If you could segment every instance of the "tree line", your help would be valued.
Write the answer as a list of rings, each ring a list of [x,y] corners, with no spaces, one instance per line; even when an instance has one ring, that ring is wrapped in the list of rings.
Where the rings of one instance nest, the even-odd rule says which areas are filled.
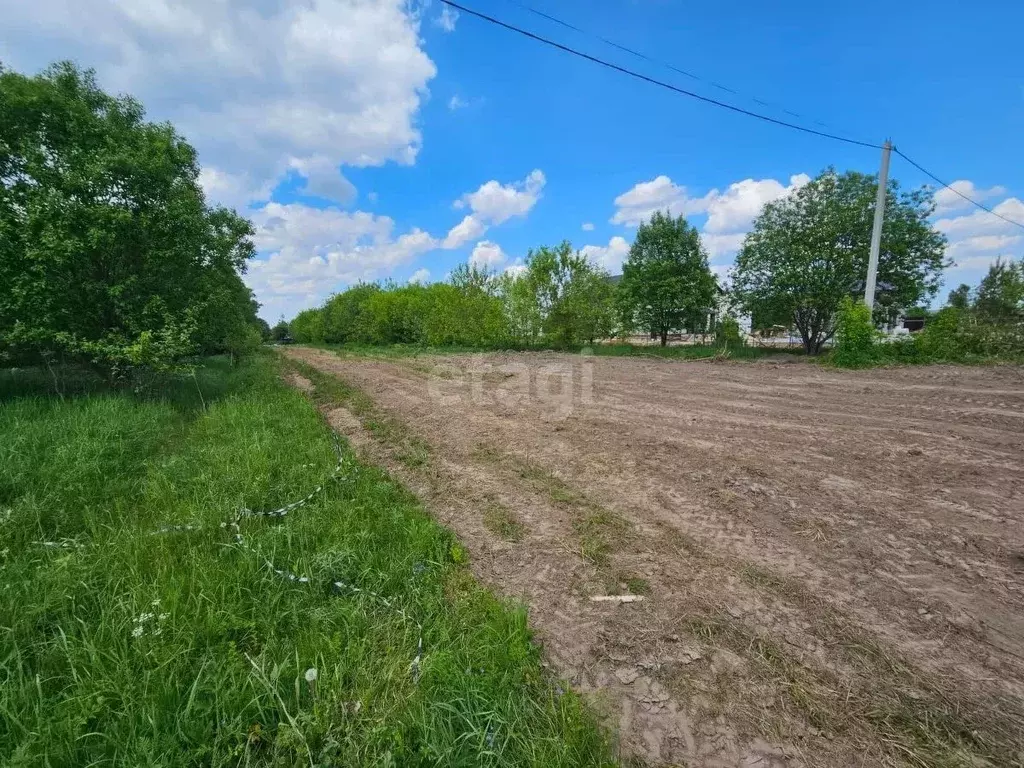
[[[146,122],[143,106],[133,98],[109,96],[98,87],[94,73],[62,62],[33,77],[0,68],[0,359],[5,366],[77,362],[93,367],[115,382],[129,380],[134,370],[171,370],[191,356],[216,352],[242,352],[260,344],[267,325],[256,317],[257,302],[240,277],[254,252],[252,223],[233,211],[205,204],[196,152],[168,123]]]
[[[557,246],[530,250],[521,269],[497,273],[466,264],[458,266],[445,282],[428,285],[360,284],[331,297],[321,307],[300,312],[289,325],[294,340],[309,343],[412,344],[478,347],[528,347],[571,348],[616,336],[641,331],[666,341],[668,334],[685,328],[709,332],[708,319],[713,315],[720,290],[708,264],[707,253],[695,228],[684,219],[658,213],[641,225],[618,282],[565,241]]]
[[[463,265],[446,282],[429,286],[360,285],[330,298],[322,307],[301,312],[290,325],[297,341],[319,343],[462,345],[476,347],[515,346],[571,347],[615,336],[649,334],[665,345],[670,334],[681,332],[738,338],[736,315],[749,315],[753,330],[796,329],[806,353],[817,354],[835,336],[842,304],[863,294],[877,186],[875,177],[855,172],[839,173],[830,168],[783,198],[765,205],[740,248],[729,286],[720,285],[709,267],[707,251],[696,228],[683,218],[657,212],[639,227],[617,283],[566,243],[530,252],[520,273],[493,274]],[[938,289],[945,266],[945,239],[928,221],[935,208],[929,188],[904,191],[895,179],[889,182],[872,324],[892,324],[906,308],[931,301]]]
[[[139,101],[102,92],[93,73],[63,62],[31,77],[0,68],[0,362],[6,365],[34,365],[65,361],[89,364],[114,381],[129,380],[134,370],[174,370],[198,354],[249,351],[272,335],[242,277],[254,252],[252,224],[236,212],[206,204],[195,150],[169,124],[148,122]],[[672,334],[685,331],[738,341],[736,315],[748,315],[753,329],[795,328],[807,353],[818,353],[854,315],[842,310],[863,293],[877,184],[875,176],[829,169],[785,197],[764,206],[740,248],[728,287],[715,280],[699,231],[683,218],[657,212],[639,226],[619,278],[614,278],[567,243],[531,250],[518,270],[495,274],[467,264],[456,268],[446,281],[429,285],[357,284],[273,331],[304,342],[570,348],[617,336],[648,334],[665,345]],[[895,179],[889,182],[879,264],[876,305],[866,318],[872,329],[895,320],[907,308],[931,303],[947,265],[945,237],[929,223],[935,209],[930,188],[903,190]],[[948,312],[937,326],[956,330],[957,345],[984,355],[1017,348],[1024,296],[1013,297],[1021,274],[1019,265],[1000,265],[975,292],[965,286],[954,292],[955,324]]]

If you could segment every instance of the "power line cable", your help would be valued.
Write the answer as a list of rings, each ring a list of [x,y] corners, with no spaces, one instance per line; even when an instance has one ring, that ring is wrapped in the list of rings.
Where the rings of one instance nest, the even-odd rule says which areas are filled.
[[[440,0],[446,5],[465,13],[563,51],[608,68],[669,90],[731,111],[806,133],[858,146],[876,149],[881,149],[881,145],[849,138],[795,124],[695,93],[585,53],[462,5],[451,0]]]
[[[894,146],[893,151],[918,170],[939,184],[978,208],[991,214],[1014,226],[1024,229],[1024,224],[1007,217],[986,206],[961,192],[932,173],[909,157],[904,153]]]
[[[882,145],[856,140],[781,120],[695,93],[590,55],[462,5],[451,0],[440,0],[445,4],[457,10],[517,33],[565,52],[638,79],[725,109],[798,131],[858,146],[881,149]],[[1024,230],[1024,224],[1004,216],[959,191],[913,160],[894,146],[892,150],[918,170],[939,184],[980,209]],[[603,42],[639,57],[663,65],[694,79],[701,80],[697,76],[656,60],[601,37]],[[527,10],[568,28],[586,34],[583,30],[554,17],[516,2]]]
[[[714,81],[703,78],[693,73],[675,66],[663,60],[658,59],[636,50],[625,46],[600,35],[586,30],[516,0],[507,1],[531,13],[578,33],[596,38],[603,43],[641,59],[669,69],[699,82],[704,82],[717,89],[738,96],[744,96],[765,107],[778,110],[798,119],[806,119],[803,115],[792,111],[780,104],[766,101],[738,91]],[[827,124],[817,120],[813,120],[814,124],[829,128]]]

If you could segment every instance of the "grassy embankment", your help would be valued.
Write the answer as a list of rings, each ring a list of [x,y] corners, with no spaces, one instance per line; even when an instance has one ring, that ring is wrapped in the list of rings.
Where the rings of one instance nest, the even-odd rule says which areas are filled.
[[[336,461],[329,430],[304,396],[280,383],[274,361],[264,354],[236,368],[213,359],[197,375],[145,397],[70,382],[63,399],[47,393],[48,377],[22,371],[0,375],[0,765],[83,765],[518,765],[559,766],[608,764],[609,751],[593,719],[577,697],[546,678],[522,611],[502,604],[473,581],[458,541],[426,515],[414,498],[378,469],[358,463],[347,450],[339,478],[328,480]],[[241,509],[274,510],[324,484],[324,491],[285,517],[242,517],[240,546],[229,523]]]

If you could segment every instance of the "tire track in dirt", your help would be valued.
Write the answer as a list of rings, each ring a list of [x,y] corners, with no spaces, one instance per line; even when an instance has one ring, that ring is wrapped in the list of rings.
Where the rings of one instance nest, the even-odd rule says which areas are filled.
[[[1019,713],[1021,670],[1011,650],[1024,634],[1016,620],[1020,578],[993,559],[1022,544],[1005,536],[1013,515],[1005,481],[991,480],[982,454],[1002,455],[1001,470],[1013,477],[1022,442],[1019,431],[952,422],[941,415],[956,401],[948,386],[926,384],[941,393],[942,407],[907,406],[895,416],[880,416],[879,392],[896,398],[904,389],[883,378],[879,387],[813,370],[794,376],[792,367],[690,365],[597,359],[593,404],[577,404],[566,418],[535,402],[438,407],[437,393],[460,382],[430,375],[424,365],[339,358],[331,353],[294,349],[287,354],[353,383],[433,446],[429,466],[410,469],[384,443],[367,441],[369,454],[401,476],[469,547],[478,575],[505,595],[523,599],[554,667],[594,701],[617,727],[624,750],[655,764],[677,762],[689,765],[897,765],[908,750],[932,756],[998,756],[1004,764],[1021,743],[1008,730]],[[964,474],[946,495],[892,461],[917,448],[941,456],[941,466]],[[598,509],[621,523],[600,563],[581,556],[581,522]],[[611,608],[590,603],[587,596],[632,584],[650,590],[648,601]],[[520,541],[502,541],[483,521],[492,507],[507,511],[524,530]],[[509,356],[469,356],[440,362],[484,369],[482,384]],[[1022,407],[1024,391],[1004,387],[1021,376],[1001,372],[1000,406]],[[986,511],[967,485],[980,471],[994,502]],[[564,356],[526,356],[532,366],[564,362]],[[884,434],[890,446],[880,451],[876,435],[863,436],[865,424]],[[956,537],[982,544],[966,560]],[[979,611],[992,625],[975,633]],[[929,716],[940,725],[915,732]],[[986,392],[975,376],[971,395]],[[963,602],[975,613],[955,613]]]

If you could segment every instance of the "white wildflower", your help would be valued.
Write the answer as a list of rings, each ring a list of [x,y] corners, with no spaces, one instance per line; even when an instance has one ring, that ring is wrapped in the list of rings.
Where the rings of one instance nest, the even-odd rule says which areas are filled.
[[[305,673],[305,680],[309,683],[313,683],[317,681],[318,677],[318,672],[317,668],[308,668]]]
[[[139,639],[143,634],[144,630],[142,625],[136,625],[132,631],[132,636]]]

